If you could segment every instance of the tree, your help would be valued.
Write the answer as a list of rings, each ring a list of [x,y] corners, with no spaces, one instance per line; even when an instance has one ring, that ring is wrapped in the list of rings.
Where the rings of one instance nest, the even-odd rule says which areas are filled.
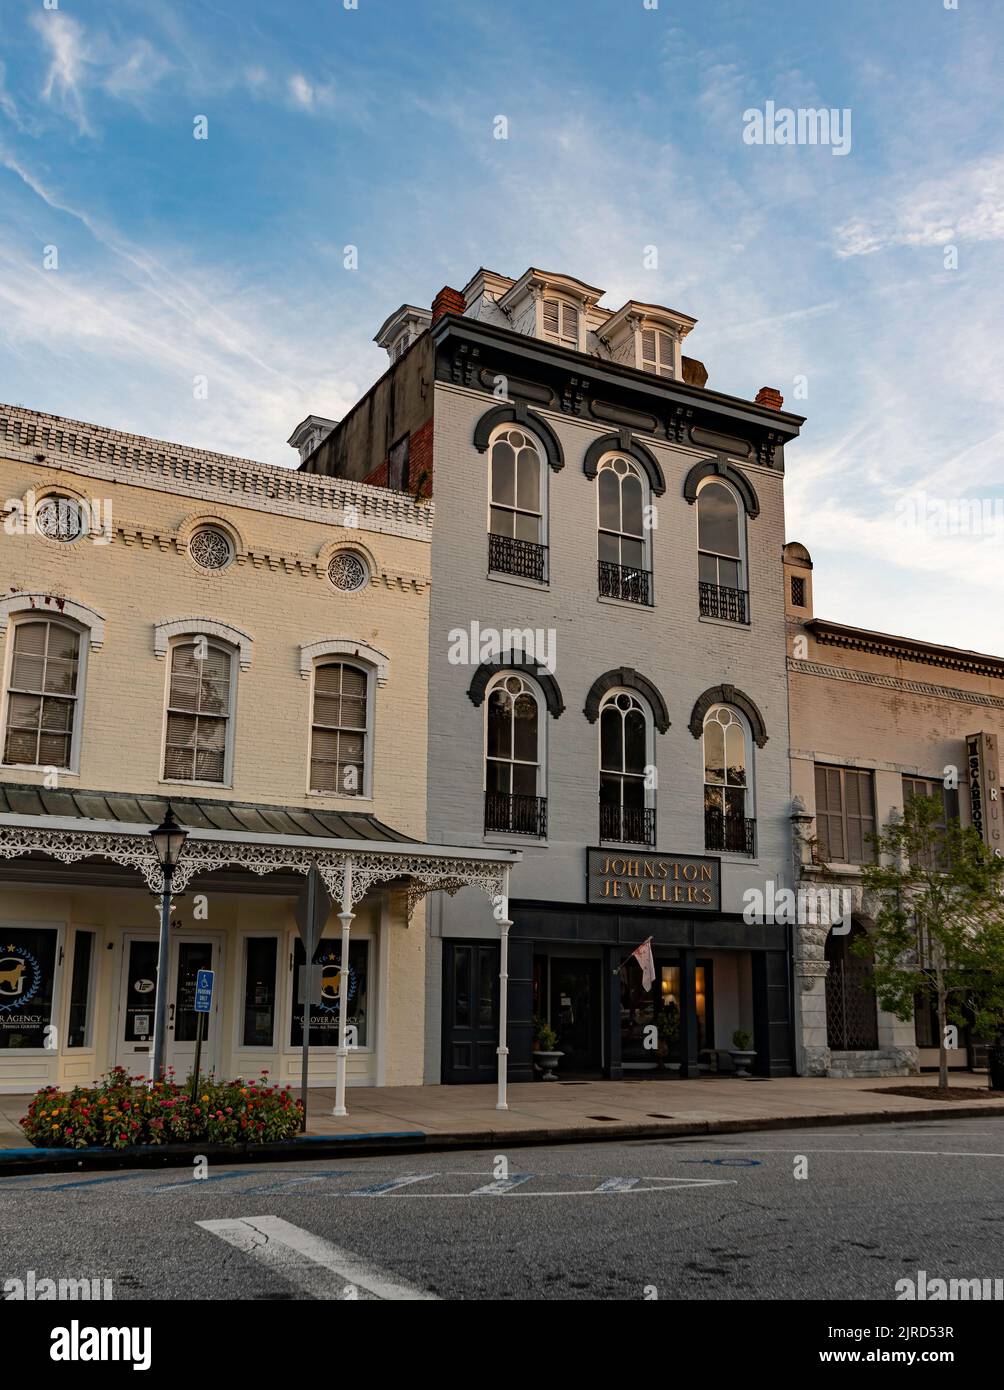
[[[952,820],[945,824],[943,802],[937,797],[909,797],[901,817],[890,821],[874,839],[877,861],[862,868],[863,885],[878,905],[871,934],[853,949],[874,952],[874,987],[882,1007],[905,1021],[913,1017],[917,998],[937,1009],[939,1044],[939,1087],[948,1089],[947,1026],[969,1024],[976,1033],[995,1038],[1004,1026],[1004,860],[993,853],[975,830]]]

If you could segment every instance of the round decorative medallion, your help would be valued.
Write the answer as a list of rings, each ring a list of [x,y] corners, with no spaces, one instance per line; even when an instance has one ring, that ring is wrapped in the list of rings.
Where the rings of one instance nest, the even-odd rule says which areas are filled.
[[[50,494],[42,499],[35,508],[35,523],[39,532],[50,539],[66,543],[72,543],[80,538],[85,528],[81,505],[75,498],[60,494]]]
[[[328,567],[328,577],[334,587],[343,591],[357,591],[365,586],[369,577],[366,565],[360,557],[352,552],[343,551],[336,554],[331,560]]]
[[[195,533],[189,544],[189,553],[194,563],[205,570],[216,571],[224,569],[231,563],[233,552],[229,538],[222,532],[214,528],[205,528]]]

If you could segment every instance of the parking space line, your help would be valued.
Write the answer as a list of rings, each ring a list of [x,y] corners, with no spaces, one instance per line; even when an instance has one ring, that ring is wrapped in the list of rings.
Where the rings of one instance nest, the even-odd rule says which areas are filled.
[[[201,1221],[194,1223],[269,1268],[313,1298],[321,1300],[341,1299],[347,1296],[347,1288],[363,1290],[379,1301],[438,1301],[434,1295],[402,1281],[357,1256],[276,1216],[262,1216]]]

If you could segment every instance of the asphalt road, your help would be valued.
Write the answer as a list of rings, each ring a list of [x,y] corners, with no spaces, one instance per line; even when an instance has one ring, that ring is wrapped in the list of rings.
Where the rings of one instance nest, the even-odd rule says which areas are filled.
[[[0,1288],[7,1278],[110,1278],[114,1298],[253,1300],[434,1297],[441,1299],[895,1299],[898,1278],[1004,1277],[1004,1122],[984,1119],[751,1133],[707,1139],[634,1142],[351,1159],[341,1161],[216,1167],[200,1180],[188,1169],[0,1178]]]

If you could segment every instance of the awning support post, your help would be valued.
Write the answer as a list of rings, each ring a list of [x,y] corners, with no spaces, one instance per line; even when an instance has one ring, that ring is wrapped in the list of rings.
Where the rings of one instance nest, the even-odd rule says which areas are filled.
[[[336,1097],[333,1115],[346,1116],[345,1094],[347,1063],[347,1028],[350,930],[354,915],[352,908],[352,882],[353,862],[350,855],[345,861],[341,908],[339,919],[342,925],[339,988],[339,1038],[336,1065]]]
[[[504,1111],[508,1109],[507,1096],[508,1047],[507,1041],[508,989],[508,934],[512,923],[509,919],[509,892],[510,870],[508,866],[503,869],[503,885],[501,897],[496,906],[495,915],[500,925],[500,980],[499,1013],[498,1078],[497,1110]]]

